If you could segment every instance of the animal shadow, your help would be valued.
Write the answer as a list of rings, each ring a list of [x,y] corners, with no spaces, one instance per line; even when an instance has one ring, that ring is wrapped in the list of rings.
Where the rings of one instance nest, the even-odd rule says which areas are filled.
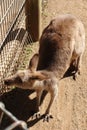
[[[63,76],[63,78],[66,78],[72,76],[75,81],[75,75],[77,71],[77,68],[71,64],[69,68],[67,70]]]
[[[7,110],[11,112],[14,116],[20,120],[22,120],[26,122],[27,122],[27,119],[28,121],[31,116],[32,118],[32,116],[37,110],[37,105],[36,98],[35,96],[32,100],[30,97],[30,95],[34,93],[34,91],[32,90],[24,90],[17,88],[13,89],[12,91],[5,93],[0,97],[0,101],[4,103]],[[11,125],[12,122],[11,119],[10,119],[4,114],[2,121],[0,125],[0,130],[4,130],[7,126]],[[37,122],[43,118],[43,117],[42,115],[39,119],[35,119],[28,122],[28,127],[30,127],[37,123]],[[47,92],[44,91],[42,95],[41,101],[41,105],[43,101],[45,96],[46,96]],[[15,128],[15,130],[20,130],[20,128]]]

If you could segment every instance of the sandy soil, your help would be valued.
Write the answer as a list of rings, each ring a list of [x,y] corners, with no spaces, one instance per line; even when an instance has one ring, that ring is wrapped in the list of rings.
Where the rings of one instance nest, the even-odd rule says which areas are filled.
[[[77,80],[78,81],[74,81],[71,76],[67,78],[62,80],[60,83],[59,88],[59,92],[58,97],[53,105],[51,112],[52,112],[54,118],[48,123],[46,121],[44,124],[42,120],[41,120],[34,124],[30,129],[31,130],[35,130],[39,129],[44,130],[87,130],[87,67],[86,69],[87,63],[87,53],[86,48],[87,50],[87,46],[86,44],[85,54],[84,52],[83,59],[83,65],[81,77],[80,75]],[[72,0],[74,1],[68,0],[60,0],[62,1],[56,0],[48,0],[48,5],[45,9],[43,13],[44,15],[43,23],[43,27],[44,27],[48,24],[50,20],[59,14],[62,14],[69,13],[74,15],[80,19],[81,19],[85,27],[86,32],[87,30],[87,23],[86,25],[87,19],[87,1],[85,0]],[[49,99],[49,95],[47,95],[42,106],[42,113],[46,109],[48,100]],[[86,34],[86,38],[87,40],[87,36]]]
[[[83,59],[83,63],[82,72],[81,74],[75,82],[72,77],[68,77],[60,81],[59,88],[58,97],[55,101],[52,107],[51,112],[53,116],[53,120],[52,118],[49,122],[43,122],[42,116],[40,119],[32,119],[31,116],[33,111],[35,111],[36,99],[34,96],[33,92],[31,91],[25,91],[17,89],[13,90],[12,91],[8,93],[3,95],[1,99],[5,104],[7,109],[11,111],[18,119],[24,120],[27,122],[29,129],[30,130],[87,130],[87,46],[86,44],[85,54],[84,52]],[[57,15],[60,14],[70,13],[75,15],[76,16],[80,19],[81,19],[85,27],[86,32],[87,30],[87,1],[85,0],[60,0],[62,1],[56,0],[48,0],[48,4],[45,8],[43,14],[43,21],[42,19],[43,25],[43,29],[49,22],[49,21]],[[41,114],[44,114],[44,112],[48,104],[50,95],[48,93],[45,97],[41,106]],[[6,120],[5,125],[10,123]],[[5,97],[8,100],[6,101],[5,102]],[[87,36],[86,34],[86,38],[87,40]]]

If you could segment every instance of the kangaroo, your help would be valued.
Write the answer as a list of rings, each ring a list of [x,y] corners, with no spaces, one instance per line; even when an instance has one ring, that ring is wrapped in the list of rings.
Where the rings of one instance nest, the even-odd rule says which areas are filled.
[[[29,69],[24,70],[20,70],[15,74],[13,76],[6,79],[5,80],[5,84],[8,85],[15,85],[23,89],[33,89],[36,91],[37,95],[37,102],[38,110],[35,114],[36,117],[40,116],[39,108],[40,104],[40,101],[43,90],[48,90],[46,91],[50,92],[51,98],[48,106],[45,113],[44,120],[45,121],[49,121],[49,120],[52,116],[50,113],[50,109],[52,105],[54,100],[56,97],[58,93],[59,80],[63,77],[64,74],[70,66],[70,64],[73,64],[75,67],[75,77],[77,77],[77,75],[81,73],[82,57],[85,47],[85,32],[84,27],[81,21],[76,18],[75,16],[68,14],[64,15],[59,15],[56,19],[55,17],[43,31],[39,43],[40,43],[39,50],[39,54],[35,54],[30,61],[28,68]]]

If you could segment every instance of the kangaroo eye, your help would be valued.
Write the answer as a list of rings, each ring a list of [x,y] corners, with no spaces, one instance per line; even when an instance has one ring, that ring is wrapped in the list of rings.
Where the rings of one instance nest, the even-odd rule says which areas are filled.
[[[18,76],[19,77],[16,77],[15,81],[16,79],[16,83],[21,84],[22,83],[22,79]]]

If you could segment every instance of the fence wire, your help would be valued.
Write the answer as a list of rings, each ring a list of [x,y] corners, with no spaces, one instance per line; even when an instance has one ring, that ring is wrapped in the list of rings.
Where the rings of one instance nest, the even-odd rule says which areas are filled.
[[[28,130],[27,127],[26,123],[23,121],[18,120],[16,117],[7,110],[6,110],[5,106],[1,101],[0,103],[0,113],[1,111],[0,118],[0,125],[1,125],[3,118],[4,114],[6,114],[13,122],[11,125],[4,129],[5,130],[13,130],[14,128],[21,127],[22,129],[23,130]]]
[[[23,54],[25,49],[24,49],[28,43],[34,42],[33,41],[31,35],[26,31],[25,24],[26,17],[25,12],[25,4],[26,0],[0,0],[0,95],[4,93],[5,92],[7,92],[10,88],[9,89],[6,85],[5,87],[3,82],[4,78],[8,76],[13,74],[16,70],[19,65],[20,67],[20,63],[21,65],[24,58]]]

